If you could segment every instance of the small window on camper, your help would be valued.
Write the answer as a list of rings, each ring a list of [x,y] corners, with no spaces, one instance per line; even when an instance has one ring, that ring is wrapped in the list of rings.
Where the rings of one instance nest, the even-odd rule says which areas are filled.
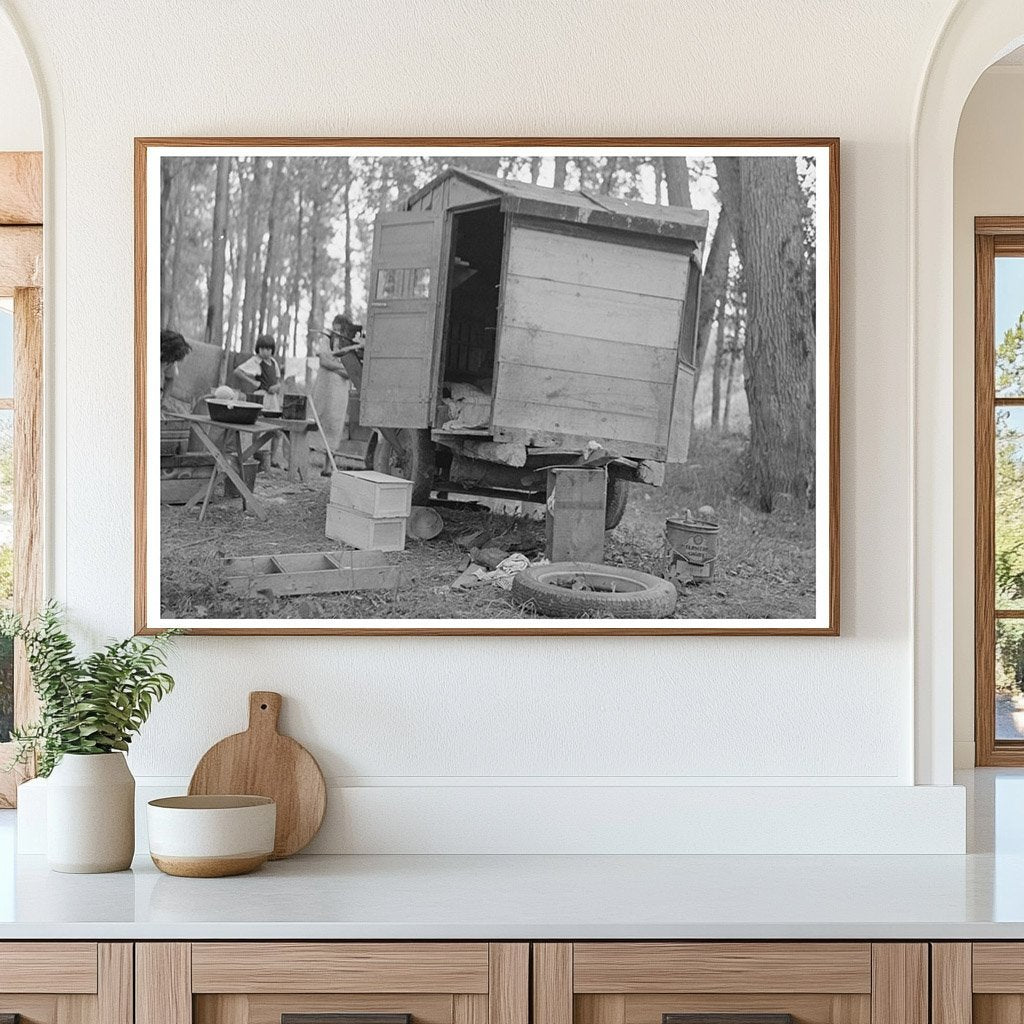
[[[430,294],[430,268],[398,268],[378,270],[375,294],[375,299],[419,299],[428,298]]]

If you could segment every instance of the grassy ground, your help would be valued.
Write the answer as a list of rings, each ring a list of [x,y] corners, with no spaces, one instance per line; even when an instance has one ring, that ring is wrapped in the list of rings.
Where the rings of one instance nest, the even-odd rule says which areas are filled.
[[[169,505],[162,508],[162,604],[167,618],[311,618],[316,619],[533,618],[532,610],[516,607],[507,593],[492,585],[462,592],[449,589],[467,560],[456,540],[468,532],[485,529],[504,550],[523,550],[533,559],[543,553],[544,523],[471,508],[439,507],[446,528],[438,538],[430,542],[408,541],[406,550],[387,557],[402,567],[396,591],[282,598],[231,595],[223,586],[222,557],[330,550],[336,546],[323,535],[329,481],[318,480],[310,487],[289,483],[278,472],[260,476],[258,492],[267,504],[268,516],[262,523],[232,500],[211,505],[204,523],[197,523],[197,511]],[[745,441],[738,437],[721,438],[697,433],[688,465],[671,467],[665,486],[657,489],[634,485],[625,517],[606,542],[606,562],[655,573],[662,571],[664,519],[707,504],[715,507],[721,527],[717,579],[684,587],[675,612],[677,618],[810,618],[814,611],[814,515],[799,508],[783,508],[769,515],[752,510],[741,497]]]

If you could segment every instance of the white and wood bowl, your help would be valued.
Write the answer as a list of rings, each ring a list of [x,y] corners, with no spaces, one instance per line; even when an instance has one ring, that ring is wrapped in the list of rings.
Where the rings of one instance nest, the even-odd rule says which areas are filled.
[[[274,848],[276,821],[276,803],[268,797],[244,795],[197,795],[156,799],[148,803],[147,816],[151,857],[155,865],[166,874],[187,877],[223,877],[248,873],[258,868],[270,857]]]

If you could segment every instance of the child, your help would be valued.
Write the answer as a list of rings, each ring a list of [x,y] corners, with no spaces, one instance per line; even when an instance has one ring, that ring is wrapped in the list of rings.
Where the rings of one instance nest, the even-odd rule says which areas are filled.
[[[253,390],[253,397],[262,401],[264,408],[273,411],[280,411],[282,403],[281,394],[283,389],[281,381],[281,369],[275,358],[276,342],[270,334],[264,334],[257,339],[254,355],[235,369],[235,376],[248,386],[247,390]]]
[[[281,411],[283,386],[280,366],[275,358],[276,343],[272,335],[264,334],[257,338],[254,355],[235,369],[234,374],[252,393],[254,400],[261,401],[265,410],[276,412]],[[282,458],[283,436],[276,432],[271,447],[272,451],[271,464],[275,469],[283,466]]]

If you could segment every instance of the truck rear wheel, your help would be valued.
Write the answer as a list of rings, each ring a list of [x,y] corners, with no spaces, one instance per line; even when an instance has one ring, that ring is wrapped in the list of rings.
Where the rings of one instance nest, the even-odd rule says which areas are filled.
[[[413,481],[412,505],[425,505],[430,498],[434,483],[435,469],[435,459],[434,446],[427,430],[405,428],[397,431],[404,453],[400,451],[378,432],[376,436],[372,457],[372,468],[379,472]]]
[[[605,526],[606,531],[614,530],[621,522],[627,506],[629,495],[629,481],[619,476],[609,475],[608,479],[606,497]]]

